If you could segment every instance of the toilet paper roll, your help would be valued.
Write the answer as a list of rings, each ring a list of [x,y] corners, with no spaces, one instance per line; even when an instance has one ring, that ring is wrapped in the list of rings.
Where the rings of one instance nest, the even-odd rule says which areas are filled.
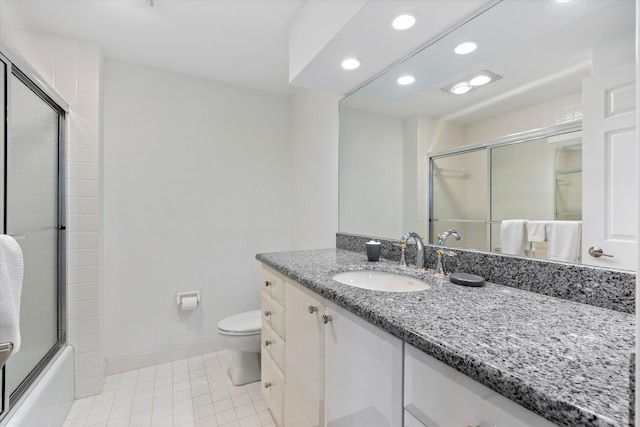
[[[194,296],[195,297],[188,297],[182,298],[180,306],[181,310],[186,311],[196,310],[198,303],[198,298]]]

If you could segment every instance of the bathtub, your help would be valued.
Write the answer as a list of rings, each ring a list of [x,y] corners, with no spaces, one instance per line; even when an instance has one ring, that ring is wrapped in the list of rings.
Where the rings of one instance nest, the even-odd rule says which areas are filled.
[[[57,427],[62,426],[74,400],[74,352],[72,346],[66,346],[61,349],[18,403],[0,423],[0,427],[31,427],[36,426]]]

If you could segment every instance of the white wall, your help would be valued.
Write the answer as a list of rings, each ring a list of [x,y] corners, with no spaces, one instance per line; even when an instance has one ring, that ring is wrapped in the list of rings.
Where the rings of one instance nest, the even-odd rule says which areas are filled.
[[[219,84],[182,75],[115,62],[106,62],[105,67],[104,125],[104,230],[106,357],[117,361],[120,356],[139,354],[139,359],[123,358],[122,370],[178,357],[200,343],[207,347],[198,350],[214,350],[217,323],[222,317],[259,307],[259,264],[254,257],[256,253],[292,249],[292,191],[290,101],[285,97]],[[178,313],[174,293],[193,289],[201,290],[202,304],[195,312]]]
[[[293,97],[292,104],[292,136],[293,188],[293,249],[301,249],[335,247],[335,234],[338,230],[338,107],[339,95],[306,89],[298,89]]]

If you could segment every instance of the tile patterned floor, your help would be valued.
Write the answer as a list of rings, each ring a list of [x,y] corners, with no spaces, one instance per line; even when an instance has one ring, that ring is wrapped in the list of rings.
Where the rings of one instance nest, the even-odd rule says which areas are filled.
[[[276,427],[262,397],[259,381],[239,387],[232,384],[227,374],[230,357],[230,351],[219,352],[112,375],[106,378],[103,391],[100,395],[76,400],[65,421],[64,427],[106,426],[111,427],[131,426],[174,427]]]

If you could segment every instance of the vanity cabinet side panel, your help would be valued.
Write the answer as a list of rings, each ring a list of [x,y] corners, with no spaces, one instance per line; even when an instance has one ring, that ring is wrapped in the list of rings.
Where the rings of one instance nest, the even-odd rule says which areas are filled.
[[[261,304],[262,318],[261,371],[261,391],[277,427],[284,427],[285,384],[284,365],[285,367],[286,341],[284,335],[284,320],[285,316],[284,297],[284,276],[263,265],[262,270]]]
[[[324,312],[324,299],[318,295],[295,282],[287,280],[285,287],[285,296],[287,303],[287,307],[285,319],[286,341],[286,367],[285,372],[287,380],[285,395],[285,422],[287,426],[296,427],[323,426],[324,390],[324,325],[322,319]]]
[[[402,401],[403,361],[403,342],[357,317],[327,300],[326,314],[331,318],[325,328],[325,418],[327,427],[394,427],[402,425],[403,408]]]
[[[405,364],[404,401],[405,409],[423,424],[429,426],[464,426],[471,425],[505,427],[552,427],[556,425],[512,401],[410,345],[405,345]]]

